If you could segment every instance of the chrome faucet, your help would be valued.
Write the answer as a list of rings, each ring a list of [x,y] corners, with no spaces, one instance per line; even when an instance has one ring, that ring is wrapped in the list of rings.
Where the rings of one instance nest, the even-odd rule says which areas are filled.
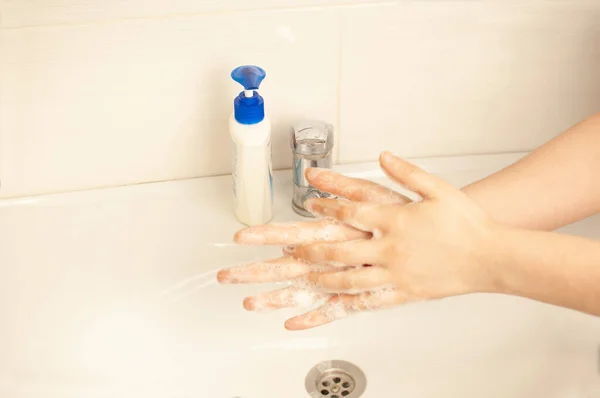
[[[293,178],[294,182],[292,206],[295,212],[306,217],[312,217],[312,214],[305,209],[303,205],[306,200],[311,198],[326,197],[331,197],[332,195],[318,190],[310,185],[306,179],[305,173],[308,168],[332,168],[332,153],[334,142],[334,130],[332,125],[319,121],[303,121],[292,126],[290,137],[290,143],[293,153]]]

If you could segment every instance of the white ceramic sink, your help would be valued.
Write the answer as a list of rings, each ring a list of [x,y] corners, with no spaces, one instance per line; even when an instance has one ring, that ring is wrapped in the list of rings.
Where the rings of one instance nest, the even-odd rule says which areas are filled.
[[[214,279],[217,270],[232,264],[279,255],[278,248],[245,248],[229,245],[232,234],[240,227],[229,209],[230,178],[217,177],[0,201],[0,398],[126,397],[131,398],[307,398],[303,380],[309,369],[322,360],[341,359],[354,363],[365,372],[368,385],[363,397],[450,398],[600,397],[599,349],[600,345],[600,319],[519,298],[496,295],[475,295],[404,306],[396,309],[361,315],[301,333],[285,331],[283,321],[298,311],[290,310],[265,314],[248,313],[242,309],[242,299],[269,286],[219,286]],[[520,155],[498,155],[425,160],[417,162],[459,186],[482,177],[515,160]],[[276,221],[298,219],[291,210],[290,171],[277,172]],[[567,232],[600,238],[600,217],[568,227]],[[385,181],[374,165],[343,166],[343,172]]]

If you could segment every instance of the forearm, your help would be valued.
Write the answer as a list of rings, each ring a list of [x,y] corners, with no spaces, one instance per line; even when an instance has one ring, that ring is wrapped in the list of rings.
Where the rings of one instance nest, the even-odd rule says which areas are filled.
[[[462,189],[499,223],[516,227],[545,230],[552,230],[587,217],[600,211],[600,153],[600,113],[574,126],[516,163],[499,172]]]
[[[491,265],[495,271],[495,291],[502,293],[516,295],[600,316],[600,242],[572,236],[542,231],[533,231],[511,228],[503,228],[494,239],[495,254]]]

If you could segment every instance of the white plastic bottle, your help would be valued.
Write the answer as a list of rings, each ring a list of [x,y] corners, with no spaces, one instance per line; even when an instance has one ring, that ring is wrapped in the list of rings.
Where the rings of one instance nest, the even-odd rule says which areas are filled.
[[[271,144],[271,127],[269,119],[264,115],[264,100],[256,91],[266,75],[264,69],[254,66],[240,66],[231,72],[231,77],[245,88],[234,101],[234,111],[230,117],[229,128],[234,146],[233,161],[233,182],[234,212],[239,221],[249,226],[262,225],[272,219],[273,194]]]

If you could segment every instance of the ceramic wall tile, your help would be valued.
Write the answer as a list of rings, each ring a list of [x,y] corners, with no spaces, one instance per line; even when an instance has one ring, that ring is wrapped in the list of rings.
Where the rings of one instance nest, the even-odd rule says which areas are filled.
[[[288,133],[289,124],[303,117],[319,118],[336,123],[337,111],[340,30],[338,10],[275,11],[128,21],[77,26],[59,26],[3,30],[3,60],[1,66],[0,108],[3,116],[0,122],[1,195],[5,197],[228,173],[231,162],[228,123],[233,99],[240,89],[228,76],[236,65],[251,63],[264,67],[268,74],[261,91],[267,104],[267,112],[273,116],[273,141],[274,167],[291,167]]]
[[[586,116],[600,109],[600,2],[535,2],[531,3],[416,1],[376,7],[355,7],[345,11],[343,45],[340,130],[343,138],[340,143],[340,159],[344,162],[373,160],[382,149],[392,150],[404,156],[413,157],[531,150]]]

